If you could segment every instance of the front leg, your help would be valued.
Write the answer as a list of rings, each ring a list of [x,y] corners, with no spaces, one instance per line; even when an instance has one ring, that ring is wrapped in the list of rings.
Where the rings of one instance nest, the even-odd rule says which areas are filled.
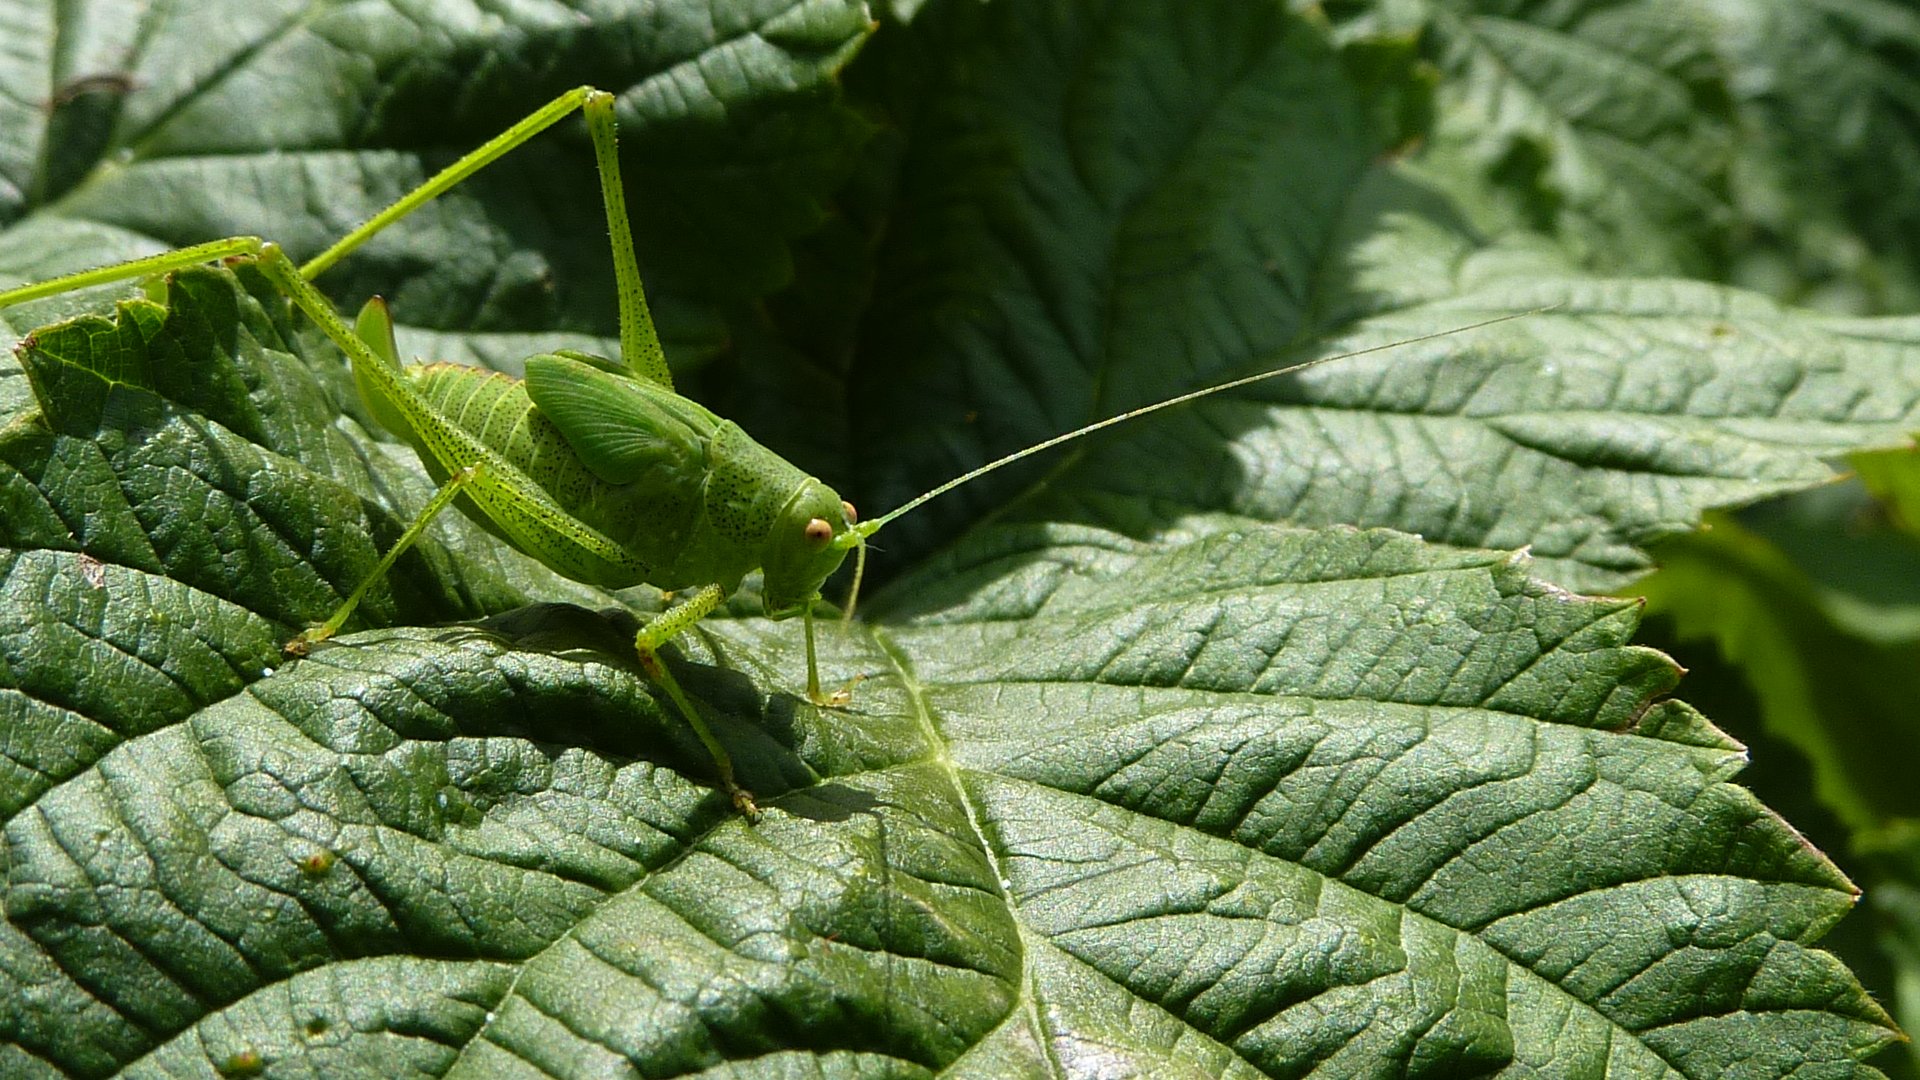
[[[850,705],[854,688],[868,676],[864,674],[857,674],[838,690],[831,692],[824,691],[819,678],[814,629],[813,606],[810,601],[802,611],[808,683],[807,693],[810,701],[816,706],[840,709]]]
[[[383,579],[397,558],[412,546],[437,515],[451,504],[462,488],[479,474],[481,466],[477,464],[463,469],[451,476],[378,563],[363,579],[326,622],[303,632],[283,646],[284,654],[293,657],[306,656],[316,644],[326,641],[339,631],[373,584]]]
[[[737,783],[729,753],[713,734],[696,708],[658,655],[658,649],[677,634],[689,628],[720,604],[726,595],[719,585],[708,585],[700,588],[687,598],[648,622],[636,635],[635,646],[643,672],[664,690],[692,727],[715,761],[723,787],[728,793],[735,808],[750,819],[757,818],[759,812],[750,792]]]

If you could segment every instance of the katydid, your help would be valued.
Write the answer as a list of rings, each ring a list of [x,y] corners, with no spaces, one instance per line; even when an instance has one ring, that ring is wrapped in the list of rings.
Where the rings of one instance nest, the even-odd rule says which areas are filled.
[[[738,810],[756,814],[752,796],[736,781],[730,757],[657,653],[665,643],[712,611],[754,570],[762,571],[764,610],[773,619],[801,616],[805,634],[808,696],[818,705],[842,704],[849,691],[823,693],[814,648],[813,610],[825,580],[858,551],[848,615],[857,596],[866,542],[886,524],[927,501],[1024,457],[1148,413],[1311,366],[1520,317],[1526,311],[1387,345],[1257,373],[1116,415],[1015,452],[936,487],[880,518],[863,522],[834,490],[761,446],[735,425],[676,392],[642,290],[620,182],[613,96],[587,86],[569,91],[448,167],[298,268],[278,245],[250,236],[232,237],[0,292],[0,308],[84,287],[163,273],[208,261],[248,258],[347,355],[357,390],[374,418],[410,443],[440,489],[374,569],[326,621],[287,644],[296,656],[339,631],[364,594],[441,511],[454,502],[490,532],[568,578],[612,589],[645,583],[678,595],[677,601],[645,625],[634,639],[640,666],[686,719],[712,756],[722,785]],[[375,297],[350,326],[310,281],[371,237],[576,110],[585,112],[611,237],[619,305],[620,361],[562,349],[526,359],[524,379],[449,363],[401,367],[386,306]]]

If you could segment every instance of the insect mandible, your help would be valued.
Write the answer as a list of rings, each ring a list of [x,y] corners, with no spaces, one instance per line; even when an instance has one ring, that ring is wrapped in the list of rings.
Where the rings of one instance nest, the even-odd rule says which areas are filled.
[[[1148,413],[1307,367],[1519,318],[1521,312],[1368,349],[1260,372],[1130,410],[1019,450],[946,482],[876,519],[859,521],[853,507],[825,484],[763,447],[735,425],[676,392],[640,283],[619,170],[613,96],[588,86],[569,91],[449,166],[297,268],[278,245],[254,236],[230,237],[0,292],[0,308],[85,287],[164,273],[204,262],[248,258],[347,355],[358,393],[377,420],[411,445],[440,488],[372,571],[326,621],[286,645],[297,656],[339,631],[364,595],[442,510],[463,495],[462,508],[509,544],[571,579],[611,589],[644,583],[677,595],[674,603],[639,629],[634,644],[643,672],[666,693],[706,747],[733,805],[751,818],[757,811],[751,794],[736,781],[730,756],[658,655],[663,645],[712,611],[754,570],[762,572],[764,611],[775,620],[799,615],[804,626],[808,695],[818,705],[842,704],[850,691],[823,692],[815,653],[813,615],[823,583],[857,551],[849,613],[857,595],[867,540],[892,521],[931,499],[1020,459]],[[310,281],[370,238],[578,109],[587,117],[609,229],[619,302],[619,362],[566,349],[527,358],[523,380],[457,364],[400,365],[387,306],[376,296],[350,326]],[[525,422],[498,424],[502,413]]]

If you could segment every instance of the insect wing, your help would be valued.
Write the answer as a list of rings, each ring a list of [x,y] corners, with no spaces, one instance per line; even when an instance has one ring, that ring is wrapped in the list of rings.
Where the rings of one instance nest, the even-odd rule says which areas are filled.
[[[399,371],[400,367],[390,310],[382,298],[374,297],[366,303],[356,317],[353,331],[373,352],[376,357],[394,371]],[[405,437],[410,433],[405,411],[392,400],[382,384],[356,363],[353,367],[353,377],[361,399],[380,424],[393,433]]]
[[[530,358],[525,364],[527,392],[542,414],[551,421],[585,466],[602,481],[615,484],[630,484],[663,467],[677,474],[701,469],[716,421],[709,412],[678,395],[566,356],[550,354]]]

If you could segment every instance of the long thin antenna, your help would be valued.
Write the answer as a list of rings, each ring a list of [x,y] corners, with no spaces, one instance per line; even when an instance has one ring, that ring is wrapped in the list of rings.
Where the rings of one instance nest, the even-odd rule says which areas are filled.
[[[1397,341],[1299,363],[1227,381],[1124,412],[1018,450],[963,474],[920,495],[888,513],[853,527],[863,541],[889,522],[941,495],[1016,461],[1114,425],[1217,393],[1241,387],[1320,365],[1475,330],[1552,310],[1560,305],[1554,304]]]

